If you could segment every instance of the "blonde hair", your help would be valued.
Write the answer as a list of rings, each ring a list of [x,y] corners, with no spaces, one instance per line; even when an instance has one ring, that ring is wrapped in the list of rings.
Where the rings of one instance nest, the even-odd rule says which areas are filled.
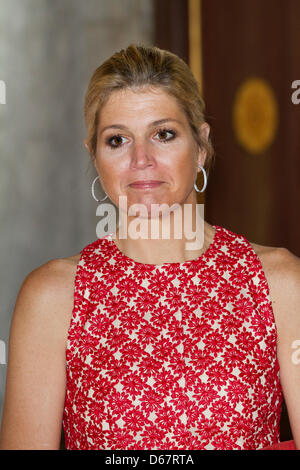
[[[199,128],[205,121],[204,114],[205,104],[200,94],[198,83],[187,64],[175,54],[157,47],[140,44],[130,44],[127,48],[115,53],[95,70],[90,80],[85,97],[84,110],[85,121],[88,135],[87,142],[92,158],[95,158],[97,146],[97,135],[99,116],[101,109],[107,101],[111,93],[118,90],[129,88],[136,88],[148,86],[161,88],[175,98],[181,108],[185,113],[191,129],[193,137],[200,148],[206,150],[207,154],[204,167],[208,175],[215,155],[210,136],[206,141],[199,133]]]

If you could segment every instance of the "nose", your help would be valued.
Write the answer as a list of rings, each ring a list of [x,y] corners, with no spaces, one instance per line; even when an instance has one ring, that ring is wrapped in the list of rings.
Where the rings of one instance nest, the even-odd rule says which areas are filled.
[[[155,159],[153,153],[153,149],[151,152],[150,145],[150,144],[144,141],[142,142],[135,142],[132,148],[131,157],[130,167],[133,168],[144,168],[150,166],[154,166],[155,164]]]

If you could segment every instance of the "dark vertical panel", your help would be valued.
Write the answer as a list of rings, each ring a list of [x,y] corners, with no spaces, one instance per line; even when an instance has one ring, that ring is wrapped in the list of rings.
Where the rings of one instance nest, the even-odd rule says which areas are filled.
[[[229,0],[222,2],[215,0],[202,0],[203,60],[203,90],[207,107],[208,121],[212,124],[217,155],[216,163],[206,195],[206,212],[211,220],[235,231],[244,233],[252,241],[263,244],[278,246],[285,246],[300,256],[300,227],[295,202],[299,202],[299,192],[297,188],[299,173],[299,132],[297,131],[300,109],[291,103],[291,81],[300,77],[298,44],[300,39],[299,19],[300,15],[300,3],[296,0]],[[239,145],[235,138],[232,125],[232,110],[235,93],[241,83],[250,76],[257,76],[266,80],[274,90],[279,110],[279,127],[272,145],[260,155],[251,155]]]
[[[287,206],[282,209],[288,211],[288,224],[286,232],[285,245],[290,248],[297,256],[300,256],[300,159],[300,104],[295,105],[289,98],[286,103],[286,115],[283,117],[286,121],[286,130],[285,143],[282,154],[278,162],[278,189],[283,184],[283,191],[287,193]],[[285,51],[285,58],[284,69],[286,78],[284,84],[287,90],[283,90],[284,95],[289,95],[296,90],[291,90],[291,83],[295,80],[300,80],[300,0],[290,0],[286,2]],[[287,166],[286,175],[287,178],[284,182],[280,169],[285,165]],[[278,190],[278,200],[282,191]]]
[[[155,45],[159,47],[170,51],[176,54],[186,62],[189,63],[188,36],[188,0],[154,0],[155,35],[154,33],[155,41]]]

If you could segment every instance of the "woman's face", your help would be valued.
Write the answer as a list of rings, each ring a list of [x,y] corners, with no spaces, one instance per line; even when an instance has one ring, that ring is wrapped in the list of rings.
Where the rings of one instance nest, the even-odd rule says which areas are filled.
[[[113,92],[100,112],[97,141],[97,148],[94,162],[103,188],[112,201],[119,207],[119,196],[126,196],[127,209],[133,204],[137,203],[144,204],[149,212],[152,204],[166,204],[170,207],[175,203],[183,204],[194,201],[195,194],[193,186],[197,175],[198,163],[204,164],[206,153],[199,149],[193,137],[185,114],[179,107],[175,98],[158,88],[144,88],[137,91],[127,89]],[[160,184],[153,186],[133,186],[132,183],[150,180],[160,181]],[[209,131],[208,123],[204,123],[200,131],[207,139]]]

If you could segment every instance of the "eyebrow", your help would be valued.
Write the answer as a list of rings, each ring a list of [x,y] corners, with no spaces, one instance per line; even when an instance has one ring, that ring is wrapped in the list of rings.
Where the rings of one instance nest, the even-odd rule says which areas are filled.
[[[157,125],[162,124],[166,122],[176,122],[181,125],[183,125],[183,123],[179,120],[172,118],[166,118],[158,120],[151,122],[153,123],[149,123],[148,127],[152,127]],[[110,128],[119,129],[124,129],[124,130],[128,129],[127,126],[120,124],[111,124],[113,125],[105,126],[99,133],[99,135],[103,133],[106,130]]]

